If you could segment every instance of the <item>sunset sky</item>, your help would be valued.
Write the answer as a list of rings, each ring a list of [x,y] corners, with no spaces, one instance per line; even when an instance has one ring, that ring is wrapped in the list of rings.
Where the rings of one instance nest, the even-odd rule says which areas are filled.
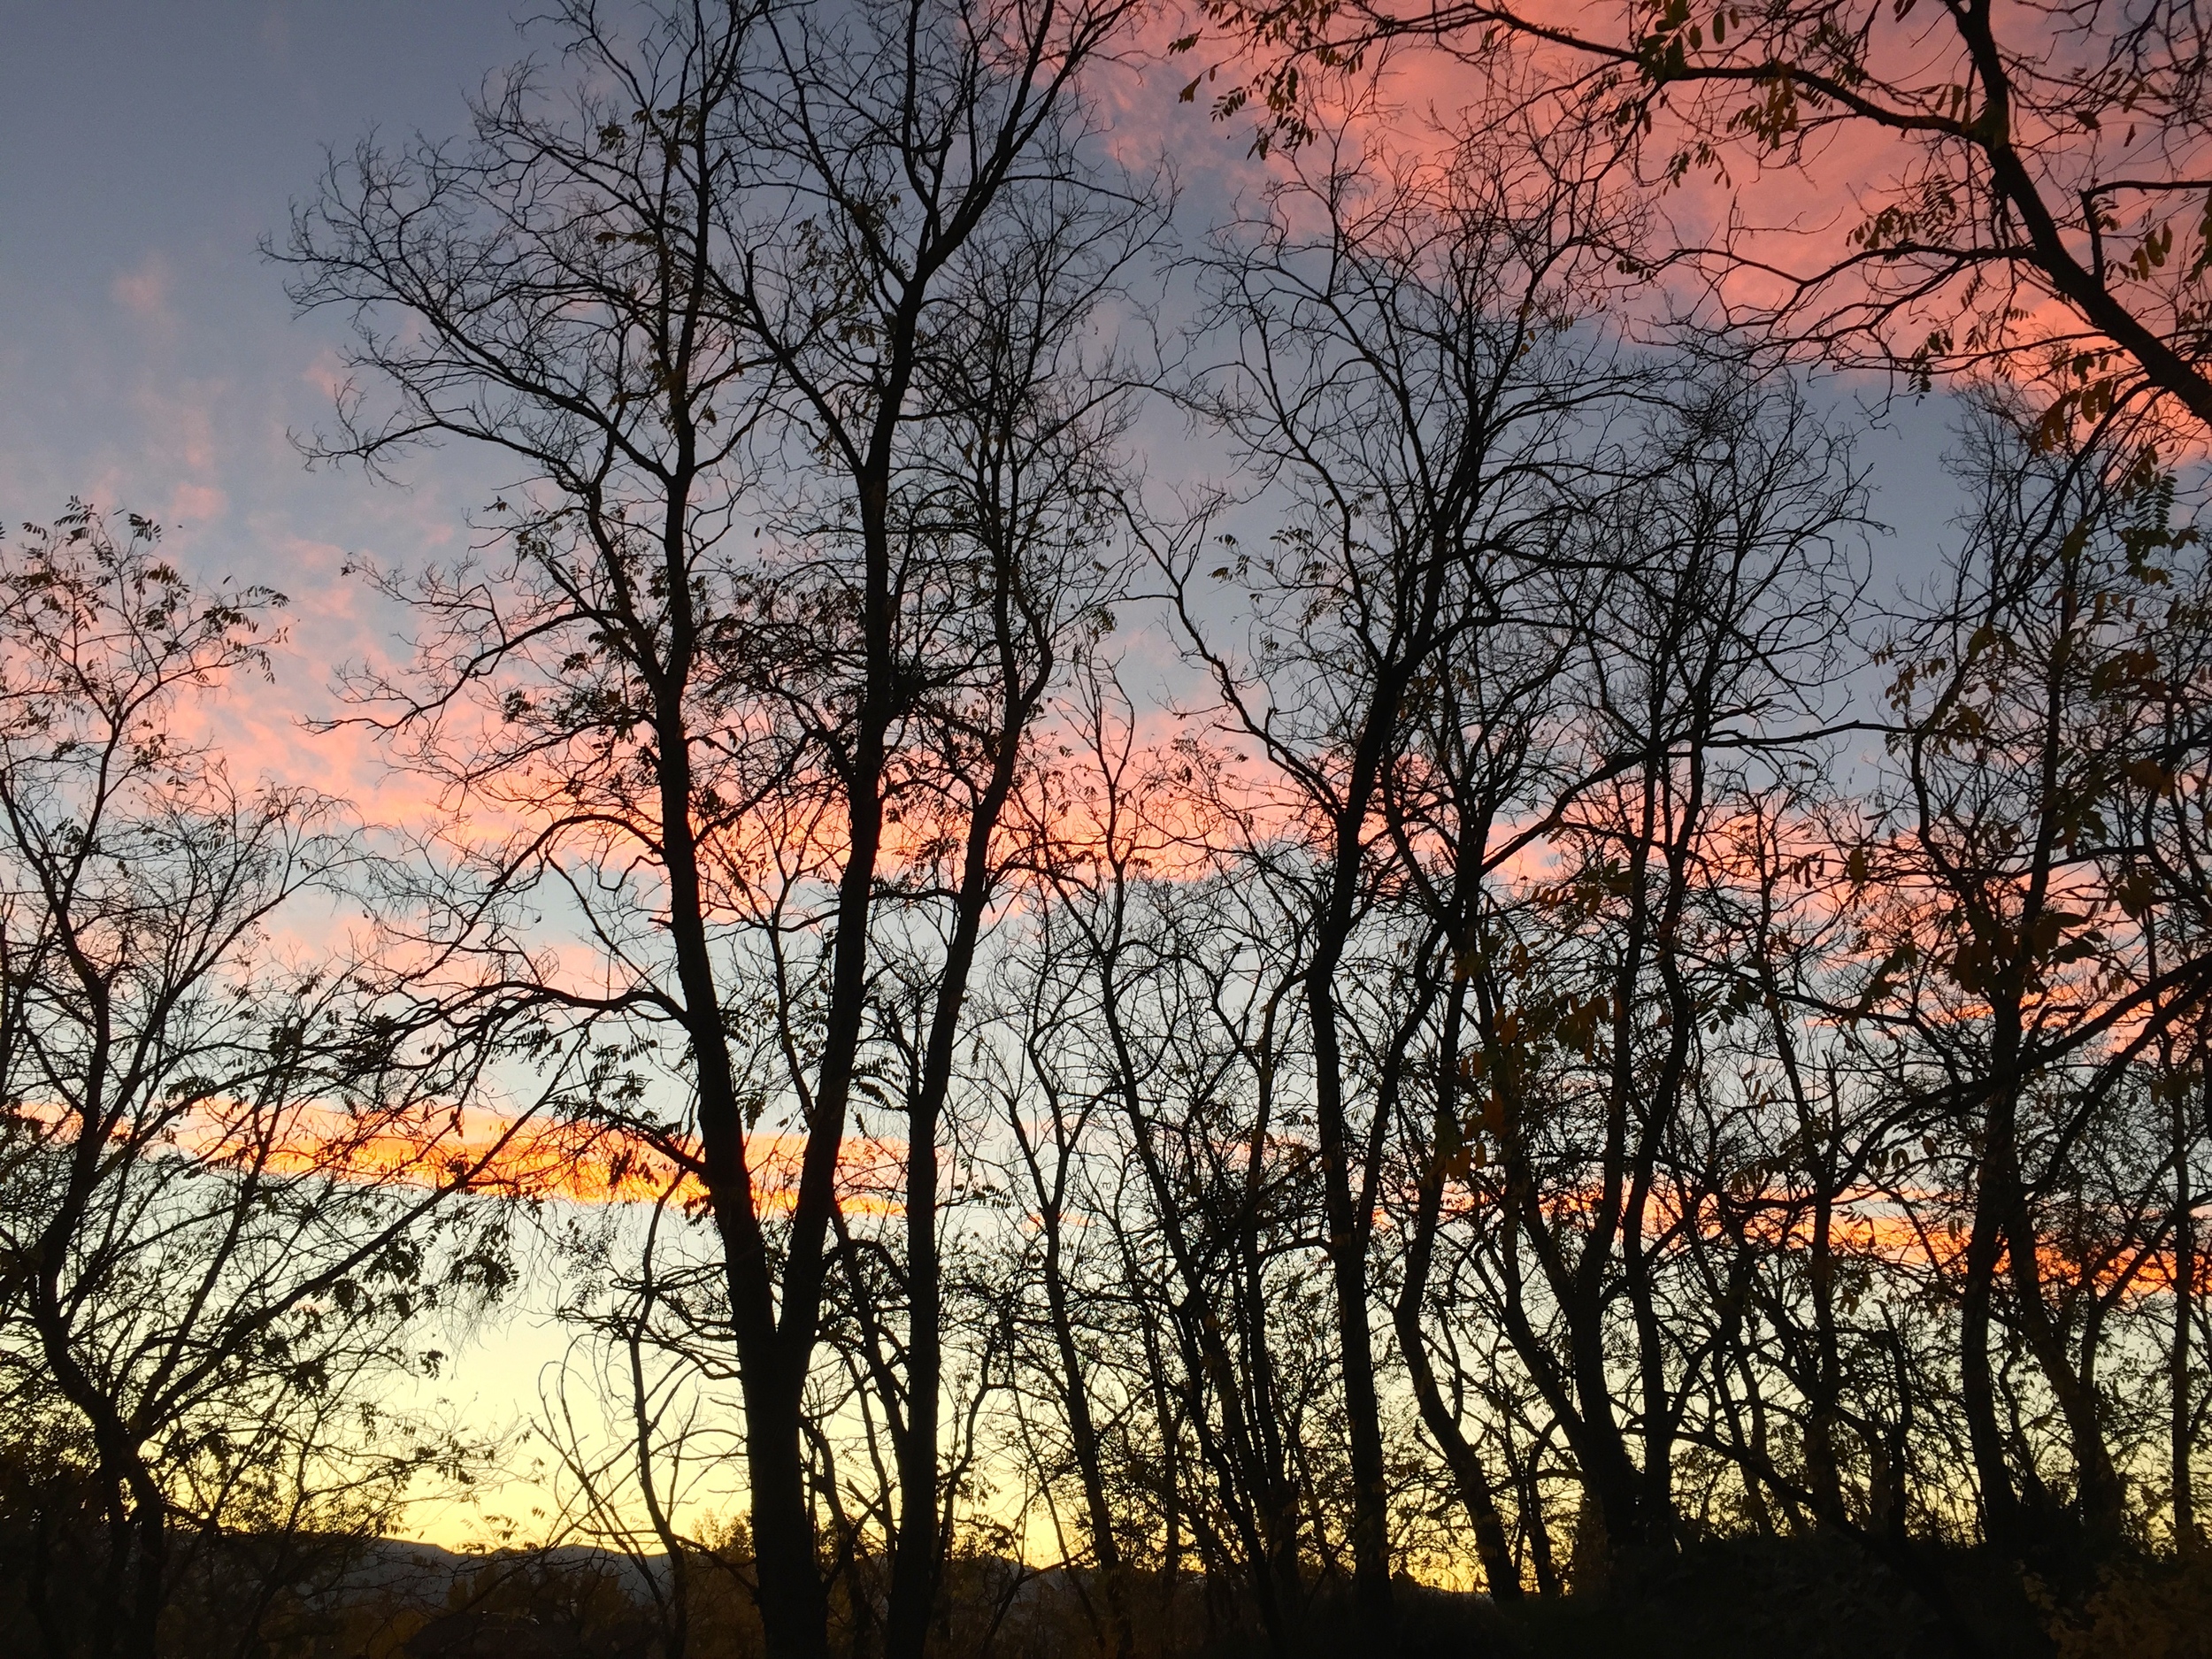
[[[306,733],[301,718],[328,708],[332,665],[388,648],[393,623],[340,573],[350,553],[403,565],[456,548],[502,478],[479,457],[428,455],[409,464],[410,488],[375,486],[354,473],[307,472],[287,436],[325,420],[337,363],[338,318],[292,319],[278,270],[257,251],[263,238],[282,239],[289,204],[313,189],[326,145],[345,150],[367,132],[457,134],[481,77],[527,50],[506,0],[324,0],[323,4],[4,0],[0,11],[7,60],[0,127],[0,512],[10,523],[51,518],[72,495],[157,517],[195,579],[267,582],[292,597],[292,635],[273,687],[256,682],[226,721],[240,765],[349,795],[373,817],[384,785],[363,745]],[[1874,513],[1899,532],[1875,549],[1879,579],[1893,584],[1926,569],[1952,508],[1939,459],[1947,413],[1940,400],[1901,407],[1860,442],[1878,481]],[[1202,104],[1177,104],[1178,75],[1164,73],[1133,92],[1130,117],[1174,150],[1197,213],[1261,181],[1263,163],[1246,158],[1247,134],[1209,124]],[[565,1339],[526,1314],[479,1346],[449,1383],[457,1404],[486,1425],[511,1420]],[[1172,442],[1178,426],[1163,414],[1157,432]],[[457,1540],[465,1521],[430,1529]]]
[[[326,146],[346,150],[366,133],[457,134],[481,78],[530,50],[507,0],[352,0],[326,4],[9,0],[0,10],[9,47],[0,170],[0,496],[10,521],[49,517],[71,493],[157,516],[195,572],[272,581],[296,600],[298,659],[278,694],[296,704],[319,695],[320,669],[368,643],[360,600],[338,576],[346,552],[365,549],[395,560],[449,546],[494,475],[451,454],[411,464],[409,489],[372,487],[356,475],[307,474],[285,435],[324,419],[340,335],[337,318],[292,320],[278,270],[258,257],[257,242],[283,233],[289,204],[312,189]],[[1945,417],[1935,404],[1903,408],[1864,444],[1882,486],[1876,511],[1904,533],[1883,559],[1902,572],[1925,562],[1914,547],[1948,514],[1937,457]],[[1174,74],[1158,74],[1127,94],[1183,174],[1186,205],[1200,212],[1259,182],[1262,164],[1245,157],[1247,134],[1209,123],[1200,104],[1178,104]]]

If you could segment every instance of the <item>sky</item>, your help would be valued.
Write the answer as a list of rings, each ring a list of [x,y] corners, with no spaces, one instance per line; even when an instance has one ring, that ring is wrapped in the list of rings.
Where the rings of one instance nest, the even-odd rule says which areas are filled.
[[[49,520],[71,495],[153,516],[168,530],[168,547],[196,579],[269,583],[291,597],[293,645],[278,662],[278,679],[238,711],[263,766],[349,796],[373,789],[374,764],[357,744],[305,741],[296,718],[325,705],[329,667],[363,650],[374,624],[359,590],[339,572],[349,550],[404,557],[451,547],[485,481],[456,457],[423,467],[409,490],[372,486],[357,476],[306,472],[288,436],[326,416],[337,320],[293,321],[279,271],[258,253],[262,239],[282,236],[290,202],[314,188],[326,143],[345,148],[372,127],[455,131],[465,119],[465,96],[487,70],[518,55],[506,6],[394,0],[312,0],[301,4],[0,0],[0,38],[7,42],[0,123],[0,518]]]
[[[302,722],[329,709],[333,667],[391,648],[394,624],[341,571],[351,554],[404,565],[455,551],[502,480],[485,462],[449,453],[411,462],[405,488],[304,466],[288,435],[325,420],[338,361],[339,319],[295,319],[261,242],[283,237],[290,204],[313,191],[327,146],[344,150],[368,132],[457,134],[473,88],[528,50],[505,0],[49,0],[0,2],[0,522],[47,521],[73,495],[151,515],[167,526],[169,548],[196,580],[270,583],[291,597],[292,633],[272,683],[245,687],[227,726],[244,766],[348,795],[372,810],[385,784],[372,750],[348,737],[313,734]],[[1924,572],[1954,506],[1939,463],[1948,412],[1939,401],[1902,408],[1861,442],[1877,484],[1874,511],[1900,533],[1874,549],[1878,586]],[[1123,115],[1173,151],[1199,210],[1260,182],[1245,133],[1224,130],[1173,97],[1183,76],[1171,66],[1126,95]],[[562,1340],[549,1322],[524,1314],[477,1345],[449,1382],[458,1405],[490,1426],[525,1410]],[[468,1517],[449,1515],[428,1529],[449,1542],[468,1536]]]
[[[0,106],[0,509],[9,521],[50,517],[71,494],[153,514],[170,529],[173,546],[195,571],[274,582],[296,601],[302,663],[316,671],[345,653],[361,607],[338,571],[349,549],[400,557],[449,546],[494,475],[451,455],[411,466],[408,489],[373,486],[356,475],[306,472],[286,435],[325,419],[340,336],[337,318],[292,319],[279,271],[257,252],[263,238],[281,238],[290,204],[314,188],[326,145],[345,150],[367,132],[454,134],[465,121],[465,98],[487,73],[528,50],[509,0],[0,0],[0,37],[9,42]],[[1150,78],[1129,112],[1170,144],[1200,204],[1257,182],[1259,164],[1243,159],[1241,136],[1206,122],[1199,106],[1175,104],[1171,73]],[[1932,463],[1945,419],[1938,409],[1908,409],[1868,443],[1893,523],[1924,527],[1942,480]],[[303,702],[322,689],[319,675],[283,687]]]
[[[409,564],[457,547],[471,508],[489,500],[495,476],[457,455],[426,457],[403,489],[303,466],[287,434],[325,419],[339,335],[334,318],[296,321],[261,241],[282,236],[290,203],[314,188],[326,145],[344,150],[371,129],[456,133],[481,77],[524,51],[507,4],[416,0],[154,0],[134,5],[106,0],[0,1],[0,522],[50,519],[72,495],[160,519],[168,546],[196,580],[269,583],[289,595],[292,626],[272,684],[246,680],[224,725],[245,766],[349,795],[373,811],[382,780],[365,745],[303,730],[302,719],[329,709],[328,673],[338,662],[390,648],[392,625],[341,571],[349,553]],[[438,1388],[474,1430],[511,1429],[534,1404],[540,1381],[566,1347],[538,1294],[465,1348]],[[418,1531],[449,1545],[479,1540],[499,1512],[525,1522],[539,1497],[524,1480],[418,1515]]]

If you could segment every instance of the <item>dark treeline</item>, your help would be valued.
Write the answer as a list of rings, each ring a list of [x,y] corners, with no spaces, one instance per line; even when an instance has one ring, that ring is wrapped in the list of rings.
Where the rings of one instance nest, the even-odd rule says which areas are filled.
[[[1753,75],[1671,10],[1618,51],[1484,5],[1411,31],[1463,63],[1465,105],[1414,124],[1363,79],[1408,30],[1377,12],[1228,10],[1275,121],[1237,204],[1203,222],[1107,110],[1168,31],[1132,0],[756,1],[621,11],[569,0],[541,25],[557,56],[486,83],[470,134],[342,153],[272,249],[302,310],[349,326],[353,374],[309,458],[399,477],[428,443],[489,455],[504,480],[460,561],[365,572],[412,620],[411,654],[341,668],[347,710],[439,808],[403,833],[225,760],[196,700],[265,666],[281,596],[188,584],[146,525],[75,507],[0,560],[1,1614],[57,1659],[211,1654],[849,1655],[1608,1651],[2196,1652],[2205,1627],[2212,1023],[2212,582],[2201,534],[2207,239],[2179,12],[2083,21],[1978,56],[1985,11],[1955,6],[1970,131],[1920,127],[1919,220],[1878,204],[1854,255],[1778,306],[1691,305],[1757,250],[1683,247],[1648,180],[1884,114],[1886,35],[1767,65],[1755,122],[1712,102]],[[505,1454],[426,1407],[453,1336],[523,1283],[555,1282],[571,1349],[534,1430],[545,1518],[429,1594],[378,1542],[426,1490],[487,1477]],[[1824,360],[1955,393],[1955,520],[1887,526]],[[2078,225],[2035,221],[2073,142],[2016,111],[2085,109],[2095,86],[2157,129],[2127,184],[2079,184]],[[1942,165],[1994,228],[1941,218]],[[1784,5],[1763,27],[1794,51],[1819,20]],[[1918,573],[1878,585],[1872,553],[1892,534]]]

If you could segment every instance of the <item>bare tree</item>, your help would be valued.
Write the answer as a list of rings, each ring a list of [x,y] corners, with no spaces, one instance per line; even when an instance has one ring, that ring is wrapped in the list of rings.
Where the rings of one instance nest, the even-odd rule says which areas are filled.
[[[1233,434],[1256,480],[1282,488],[1289,509],[1273,555],[1238,554],[1213,577],[1249,586],[1255,608],[1248,651],[1231,652],[1204,620],[1189,559],[1170,570],[1187,638],[1216,683],[1233,733],[1258,743],[1308,843],[1287,839],[1283,856],[1312,860],[1286,897],[1309,953],[1300,968],[1353,1470],[1356,1574],[1367,1617],[1388,1622],[1390,1564],[1383,1439],[1370,1323],[1371,1231],[1409,1042],[1428,1022],[1443,987],[1432,973],[1408,983],[1415,1002],[1364,1010],[1372,1053],[1357,1067],[1344,1032],[1352,986],[1389,983],[1347,956],[1377,900],[1374,840],[1426,689],[1483,656],[1484,638],[1548,564],[1577,449],[1636,379],[1575,316],[1583,288],[1606,268],[1602,247],[1628,228],[1606,218],[1595,194],[1604,156],[1467,139],[1452,165],[1372,181],[1344,157],[1286,189],[1214,262],[1218,326],[1240,342],[1236,363],[1201,388],[1199,405]],[[1488,1479],[1463,1440],[1446,1440],[1494,1576],[1508,1576]],[[1432,1399],[1423,1407],[1433,1432],[1445,1428]]]
[[[1674,250],[1740,323],[1912,377],[1993,368],[2046,382],[2045,439],[2131,403],[2169,400],[2198,423],[2212,421],[2205,328],[2212,250],[2212,105],[2207,96],[2205,19],[2193,0],[2119,6],[1814,0],[1753,10],[1670,0],[1573,21],[1492,0],[1402,6],[1387,0],[1223,0],[1204,8],[1233,35],[1263,48],[1257,81],[1235,81],[1217,107],[1226,115],[1259,92],[1276,127],[1294,140],[1307,135],[1310,88],[1418,42],[1440,48],[1479,76],[1547,101],[1565,118],[1643,135],[1638,171],[1653,185],[1709,173],[1738,206],[1711,241],[1692,235]],[[1795,213],[1763,227],[1743,190],[1763,173],[1818,179],[1831,164],[1856,208],[1815,225]],[[1869,180],[1860,157],[1886,142],[1893,170]]]
[[[1899,741],[1898,843],[1871,871],[1907,915],[1896,959],[1919,970],[1899,979],[1926,1070],[1913,1086],[1947,1145],[1965,1147],[1971,1224],[1962,1269],[1962,1393],[1988,1532],[2008,1550],[2047,1549],[2055,1517],[2032,1455],[2019,1468],[2000,1409],[2001,1367],[1991,1343],[2001,1317],[2016,1332],[2061,1416],[2077,1479],[2077,1517],[2098,1550],[2115,1540],[2123,1501],[2108,1413],[2093,1379],[2102,1315],[2148,1259],[2147,1230],[2168,1224],[2151,1195],[2171,1154],[2171,1128],[2148,1133],[2149,1162],[2115,1168],[2116,1191],[2091,1167],[2105,1146],[2117,1147],[2140,1065],[2179,1031],[2185,1054],[2210,986],[2197,931],[2204,901],[2185,822],[2204,760],[2202,732],[2172,714],[2204,661],[2193,619],[2200,582],[2192,534],[2169,525],[2172,490],[2145,450],[2101,444],[2038,457],[2015,414],[2000,407],[1985,417],[1970,453],[1981,495],[1972,536],[1943,601],[1897,638],[1895,697],[1912,722]]]
[[[243,785],[191,731],[194,696],[265,665],[277,595],[259,588],[195,595],[139,518],[120,541],[86,507],[0,554],[0,1388],[14,1408],[35,1412],[47,1396],[82,1426],[108,1538],[87,1650],[152,1655],[178,1576],[176,1523],[204,1541],[234,1525],[284,1535],[379,1522],[414,1474],[446,1458],[434,1431],[376,1417],[391,1379],[436,1369],[437,1353],[411,1346],[418,1315],[498,1291],[508,1277],[498,1214],[451,1202],[489,1167],[521,1118],[489,1136],[463,1133],[490,1052],[449,1041],[390,961],[289,946],[287,931],[357,903],[375,869],[334,803],[300,790]]]
[[[807,1394],[829,1278],[842,1249],[837,1174],[857,1081],[873,1073],[879,903],[906,846],[886,843],[910,806],[925,821],[911,914],[941,895],[951,916],[931,968],[910,1114],[902,1379],[871,1378],[896,1430],[898,1484],[889,1641],[901,1655],[919,1651],[941,1562],[936,1133],[977,934],[995,883],[994,833],[1043,694],[1085,628],[1096,572],[1072,557],[1067,494],[1048,475],[1100,436],[1093,404],[1043,398],[1102,284],[1157,216],[1139,180],[1112,204],[1083,154],[1079,77],[1117,41],[1124,4],[918,0],[842,12],[804,5],[668,7],[633,42],[592,4],[563,6],[556,21],[584,87],[565,107],[524,74],[487,95],[468,150],[362,150],[299,220],[290,249],[301,304],[344,306],[361,321],[356,363],[395,396],[388,414],[347,403],[344,432],[315,452],[380,465],[412,440],[451,434],[503,451],[522,467],[492,569],[434,573],[405,591],[427,623],[416,679],[363,686],[411,759],[529,820],[510,846],[482,849],[493,889],[559,888],[603,964],[588,985],[514,968],[522,999],[670,1029],[682,1046],[691,1104],[638,1125],[704,1182],[722,1241],[743,1390],[760,1605],[773,1653],[820,1654],[827,1636],[807,1481]],[[785,1038],[776,1116],[801,1142],[788,1217],[777,1221],[758,1100],[732,1059],[731,1009],[752,993]],[[799,935],[823,941],[819,977],[790,951]],[[949,887],[932,885],[932,836],[943,836]]]

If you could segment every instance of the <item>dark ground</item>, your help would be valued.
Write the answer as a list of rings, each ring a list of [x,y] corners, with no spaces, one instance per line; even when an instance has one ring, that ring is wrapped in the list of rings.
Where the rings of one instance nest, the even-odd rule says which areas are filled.
[[[1604,1589],[1507,1604],[1402,1582],[1395,1639],[1363,1627],[1347,1594],[1325,1586],[1295,1621],[1291,1655],[1276,1656],[1228,1601],[1208,1613],[1204,1586],[1186,1579],[1169,1610],[1144,1583],[1133,1586],[1141,1659],[2212,1659],[2212,1554],[2181,1562],[2141,1555],[2040,1578],[1986,1553],[1924,1548],[1886,1563],[1846,1539],[1802,1538],[1708,1541],[1660,1562],[1617,1566]],[[220,1548],[219,1570],[195,1575],[164,1627],[165,1653],[182,1659],[663,1659],[665,1631],[648,1589],[660,1565],[587,1548],[472,1556],[397,1542],[360,1544],[276,1592],[251,1566],[267,1541],[239,1538]],[[1036,1572],[982,1555],[954,1561],[933,1652],[943,1659],[1093,1659],[1099,1586],[1063,1571]],[[0,1654],[92,1659],[87,1589],[94,1539],[80,1561],[47,1580],[47,1630],[41,1632],[14,1550],[0,1549]],[[688,1659],[756,1659],[760,1639],[741,1559],[695,1563]],[[880,1632],[863,1630],[853,1659],[872,1659]]]
[[[1608,1591],[1504,1606],[1408,1587],[1400,1654],[1412,1659],[2212,1659],[2212,1562],[2185,1565],[2147,1558],[2116,1563],[2075,1585],[2054,1587],[1979,1552],[1920,1553],[1908,1564],[1912,1578],[1846,1542],[1818,1540],[1747,1540],[1702,1544]],[[1348,1659],[1377,1649],[1340,1622],[1317,1633],[1316,1654]]]

